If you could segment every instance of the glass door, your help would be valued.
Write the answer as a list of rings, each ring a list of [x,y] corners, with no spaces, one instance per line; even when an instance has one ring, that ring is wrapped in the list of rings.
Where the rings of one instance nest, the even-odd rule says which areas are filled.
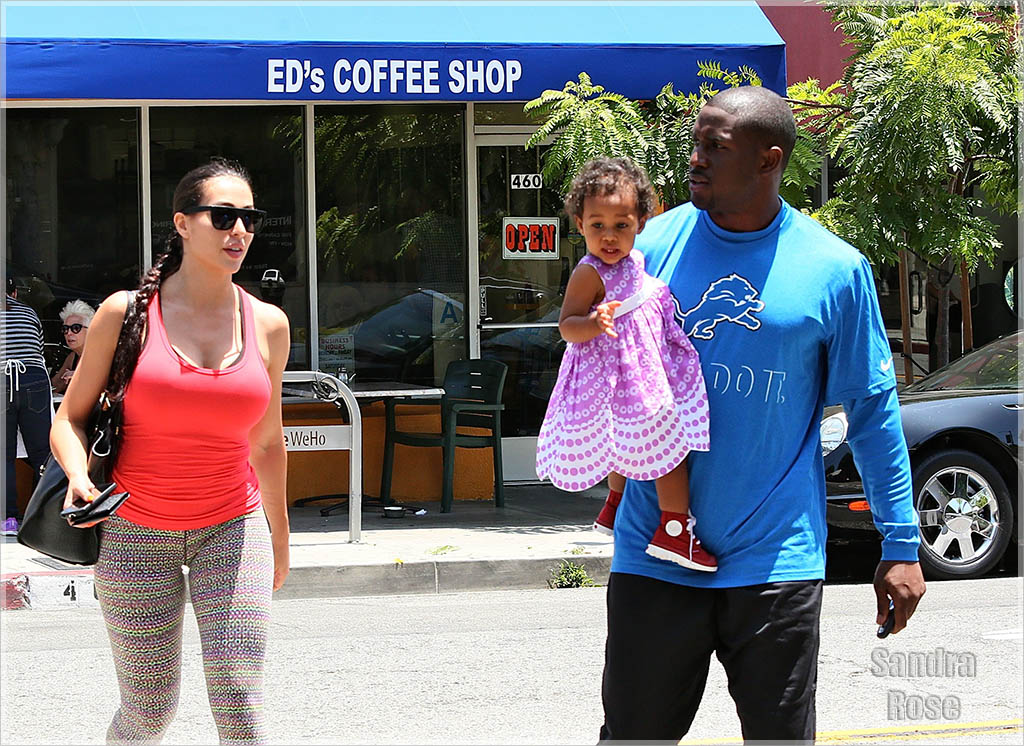
[[[479,284],[478,288],[480,357],[500,360],[508,364],[503,413],[503,462],[506,482],[537,480],[534,467],[537,437],[565,347],[556,326],[569,274],[584,252],[583,241],[562,211],[562,196],[541,178],[540,148],[525,149],[526,135],[477,135],[478,233]]]

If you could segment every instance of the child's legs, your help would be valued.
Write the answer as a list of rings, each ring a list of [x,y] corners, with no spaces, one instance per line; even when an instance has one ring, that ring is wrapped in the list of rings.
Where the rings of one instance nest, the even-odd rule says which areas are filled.
[[[621,494],[624,490],[626,483],[626,478],[623,476],[615,472],[611,472],[608,476],[608,485],[610,490]]]
[[[664,512],[689,514],[689,492],[688,473],[685,461],[672,471],[655,481],[659,507]]]
[[[94,571],[96,588],[110,640],[122,700],[107,733],[108,743],[159,742],[174,716],[177,707],[180,681],[182,623],[185,604],[184,582],[181,569],[184,559],[184,538],[181,532],[145,528],[114,516],[102,525],[99,556]]]
[[[273,558],[267,521],[262,510],[256,511],[208,528],[189,532],[189,585],[200,634],[209,701],[221,742],[266,742],[263,692],[263,671],[272,592]]]

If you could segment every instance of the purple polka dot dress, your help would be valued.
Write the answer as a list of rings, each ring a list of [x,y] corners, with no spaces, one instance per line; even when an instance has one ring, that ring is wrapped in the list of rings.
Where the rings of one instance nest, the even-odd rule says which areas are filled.
[[[580,491],[593,486],[613,471],[635,480],[653,480],[670,472],[682,462],[690,450],[705,451],[709,449],[708,399],[697,353],[674,317],[674,305],[667,285],[644,272],[644,256],[637,249],[612,266],[589,254],[580,261],[597,269],[605,288],[604,302],[617,299],[623,303],[615,312],[616,339],[604,333],[584,343],[568,343],[537,442],[536,473],[566,491]]]

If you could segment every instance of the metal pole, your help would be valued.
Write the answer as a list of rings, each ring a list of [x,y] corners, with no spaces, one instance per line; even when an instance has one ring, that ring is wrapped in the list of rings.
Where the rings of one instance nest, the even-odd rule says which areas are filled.
[[[347,386],[334,376],[330,376],[339,389],[348,409],[351,425],[351,436],[350,461],[349,469],[350,473],[349,502],[349,543],[359,543],[361,536],[362,482],[362,438],[361,415],[358,403],[353,393]]]
[[[911,340],[910,319],[909,277],[906,251],[901,249],[899,253],[899,275],[902,341],[905,383],[910,386],[913,382],[912,344]]]
[[[962,331],[962,352],[966,353],[974,348],[973,339],[973,326],[972,311],[970,289],[970,278],[966,263],[962,261],[960,267],[961,291]]]
[[[345,404],[350,419],[349,430],[349,447],[350,459],[349,469],[350,473],[348,498],[349,502],[349,543],[359,543],[361,536],[362,483],[362,428],[360,408],[357,400],[350,388],[335,376],[317,371],[286,371],[283,375],[283,383],[307,383],[328,380]],[[332,396],[325,399],[311,392],[310,396],[327,401],[336,401]]]
[[[140,106],[139,139],[138,147],[140,159],[139,164],[141,237],[141,275],[147,274],[153,263],[152,216],[151,152],[150,109],[148,103]]]
[[[307,104],[304,108],[304,162],[306,179],[305,192],[307,274],[309,286],[309,328],[308,341],[310,345],[310,366],[314,371],[319,369],[318,260],[318,250],[316,236],[316,185],[315,162],[315,112],[313,104]]]
[[[475,133],[475,105],[471,102],[466,104],[465,117],[465,170],[464,181],[467,198],[467,258],[468,262],[466,310],[465,318],[470,360],[480,358],[481,337],[480,322],[479,242],[479,198],[477,148]]]

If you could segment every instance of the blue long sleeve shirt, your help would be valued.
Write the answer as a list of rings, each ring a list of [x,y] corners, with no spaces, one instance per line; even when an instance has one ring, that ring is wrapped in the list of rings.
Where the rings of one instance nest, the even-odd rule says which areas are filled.
[[[853,453],[875,524],[882,536],[882,559],[896,561],[917,561],[920,541],[918,517],[913,504],[912,478],[907,447],[902,427],[896,389],[888,389],[872,396],[844,401],[843,405],[848,421],[847,439]]]

